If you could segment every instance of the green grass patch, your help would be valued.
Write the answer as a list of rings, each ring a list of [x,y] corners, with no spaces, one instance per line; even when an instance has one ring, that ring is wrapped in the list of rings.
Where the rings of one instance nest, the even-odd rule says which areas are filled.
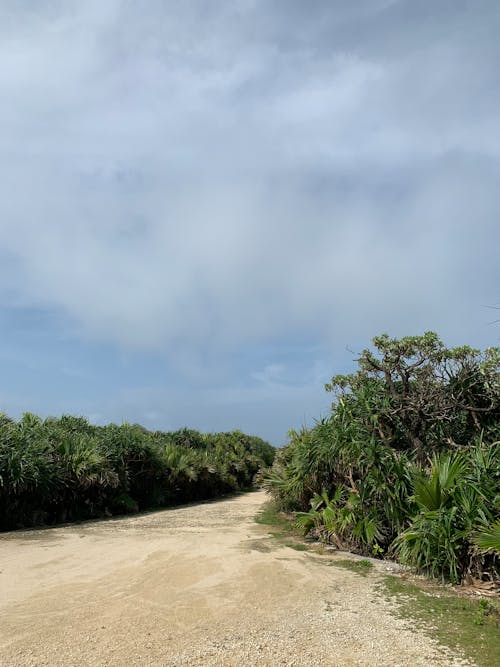
[[[304,543],[288,541],[284,543],[284,546],[288,547],[297,551],[306,551],[309,549],[308,545]]]
[[[272,500],[265,504],[263,508],[254,518],[257,523],[268,527],[270,535],[280,541],[282,545],[298,551],[307,551],[309,546],[300,540],[301,532],[296,528],[293,515],[289,515],[279,511],[276,505]]]
[[[335,558],[328,562],[328,565],[341,568],[347,569],[353,572],[362,576],[366,576],[373,569],[373,565],[370,561],[362,559],[363,560],[339,559]]]
[[[276,506],[272,501],[266,502],[263,508],[254,518],[255,522],[259,524],[269,526],[280,529],[280,532],[287,533],[294,533],[294,525],[293,527],[294,518],[279,511]]]
[[[500,604],[499,600],[479,599],[472,599],[447,588],[431,582],[410,582],[398,577],[388,575],[384,577],[379,589],[384,595],[397,602],[396,613],[401,617],[409,619],[418,627],[447,647],[458,651],[478,667],[496,667],[500,653]]]

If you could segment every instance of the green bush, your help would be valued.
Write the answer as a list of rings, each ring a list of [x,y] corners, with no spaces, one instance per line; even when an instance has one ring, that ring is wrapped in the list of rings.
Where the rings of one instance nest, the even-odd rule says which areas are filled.
[[[418,506],[418,513],[411,518],[410,526],[398,536],[395,542],[395,552],[402,562],[432,575],[458,583],[468,571],[474,570],[476,574],[485,569],[485,561],[494,565],[493,559],[486,557],[486,551],[495,551],[495,543],[485,541],[485,535],[498,513],[498,483],[500,471],[500,443],[487,447],[479,443],[464,453],[443,454],[434,457],[430,471],[416,473],[413,484],[413,496]],[[474,548],[478,541],[487,547],[484,555]],[[496,551],[500,552],[498,542]]]
[[[466,347],[447,349],[434,333],[394,340],[385,335],[374,338],[375,351],[365,350],[359,356],[357,373],[336,376],[325,388],[336,396],[330,416],[309,429],[290,433],[289,445],[278,452],[272,469],[265,475],[264,483],[282,509],[298,511],[298,523],[305,531],[314,530],[317,536],[341,548],[378,556],[389,555],[432,575],[458,582],[466,573],[498,577],[498,521],[500,517],[500,349],[491,348],[483,352]]]
[[[0,530],[83,519],[214,497],[251,486],[257,471],[273,462],[275,449],[260,439],[245,435],[238,431],[216,434],[203,434],[186,429],[172,433],[151,432],[139,425],[120,425],[94,426],[82,417],[64,416],[58,419],[52,417],[43,421],[37,416],[27,413],[17,422],[0,414]]]

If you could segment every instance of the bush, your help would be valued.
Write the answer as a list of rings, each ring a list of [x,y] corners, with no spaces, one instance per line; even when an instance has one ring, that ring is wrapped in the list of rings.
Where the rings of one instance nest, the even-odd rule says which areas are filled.
[[[448,350],[434,333],[394,340],[385,335],[374,338],[375,351],[365,350],[359,356],[357,373],[336,376],[325,388],[336,396],[330,416],[309,429],[290,433],[289,445],[278,453],[272,469],[266,474],[264,483],[283,509],[299,511],[298,521],[305,531],[314,529],[318,536],[342,548],[379,556],[387,554],[430,574],[457,581],[469,571],[477,575],[498,576],[494,536],[499,518],[500,430],[500,351],[495,347],[482,352],[465,347]]]
[[[37,416],[27,413],[18,422],[0,414],[0,530],[89,518],[214,497],[251,486],[257,471],[273,462],[275,448],[259,439],[238,432],[206,435],[186,429],[172,433],[151,432],[139,425],[120,425],[94,426],[82,417],[63,416],[59,419],[49,418],[43,421]]]

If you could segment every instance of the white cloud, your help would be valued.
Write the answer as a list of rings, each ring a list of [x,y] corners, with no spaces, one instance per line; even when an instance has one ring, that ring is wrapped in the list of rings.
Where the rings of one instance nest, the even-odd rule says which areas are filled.
[[[415,331],[434,327],[446,334],[461,329],[470,336],[487,337],[471,323],[480,304],[493,299],[495,272],[492,237],[499,210],[494,183],[498,175],[497,106],[468,99],[479,69],[462,65],[461,54],[469,52],[466,20],[437,44],[419,23],[399,25],[412,45],[412,29],[422,35],[421,49],[363,44],[333,38],[383,16],[390,22],[406,3],[363,3],[355,13],[341,11],[337,21],[325,4],[323,21],[294,5],[295,29],[304,25],[303,39],[288,39],[268,3],[193,3],[187,7],[154,2],[147,6],[116,2],[38,3],[22,21],[12,20],[1,39],[0,90],[5,103],[0,112],[0,147],[5,158],[0,176],[1,250],[15,262],[16,296],[26,303],[62,308],[78,325],[81,335],[144,348],[169,349],[171,357],[194,354],[195,348],[234,346],[297,332],[343,343],[387,329]],[[332,41],[325,47],[325,25],[331,27]],[[266,20],[266,31],[251,30]],[[481,72],[486,87],[489,72]]]

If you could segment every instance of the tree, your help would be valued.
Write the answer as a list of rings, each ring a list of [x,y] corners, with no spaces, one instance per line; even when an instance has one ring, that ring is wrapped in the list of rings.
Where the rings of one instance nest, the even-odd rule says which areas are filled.
[[[447,349],[435,333],[428,332],[423,335],[394,339],[385,334],[374,338],[375,353],[368,349],[363,350],[358,360],[359,369],[355,374],[335,376],[325,389],[336,394],[338,400],[351,404],[356,419],[361,421],[366,429],[388,446],[402,450],[411,450],[422,462],[435,451],[447,446],[465,445],[483,430],[498,430],[500,411],[500,349],[491,347],[483,352],[466,346]]]

